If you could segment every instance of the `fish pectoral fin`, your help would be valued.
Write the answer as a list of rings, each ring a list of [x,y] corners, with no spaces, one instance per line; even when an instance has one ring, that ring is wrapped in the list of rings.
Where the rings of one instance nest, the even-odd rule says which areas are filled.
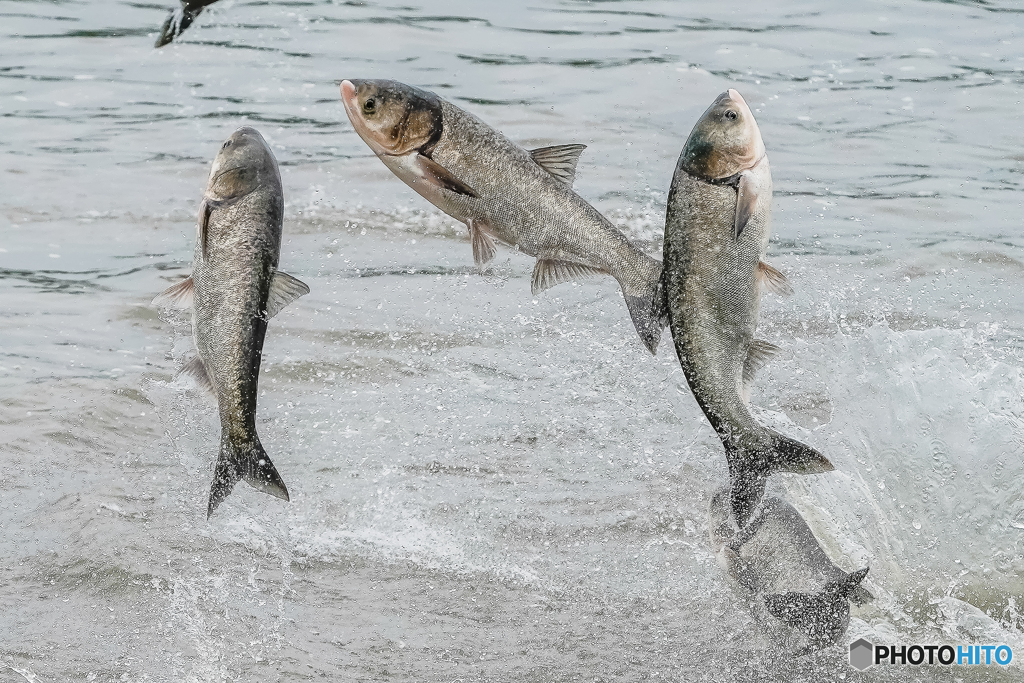
[[[758,262],[756,275],[761,285],[766,291],[783,296],[791,296],[794,292],[793,288],[784,274],[770,265],[762,261]]]
[[[530,155],[537,164],[555,178],[571,189],[575,176],[577,163],[580,155],[587,145],[579,144],[567,144],[538,148],[530,151]]]
[[[467,221],[467,226],[469,230],[474,260],[477,267],[482,270],[496,255],[496,247],[492,238],[484,229],[485,223],[478,219],[471,219]]]
[[[198,215],[198,236],[203,260],[205,261],[206,257],[209,219],[215,204],[209,200],[205,198],[200,205]]]
[[[178,373],[179,376],[184,375],[190,377],[196,384],[201,389],[212,396],[216,396],[216,388],[212,379],[200,357],[197,355],[185,364]]]
[[[455,193],[475,198],[479,197],[475,190],[457,178],[453,174],[438,163],[428,157],[417,153],[412,161],[412,167],[422,181],[439,189],[445,189]]]
[[[748,347],[747,355],[742,370],[742,378],[744,385],[744,389],[748,390],[750,385],[755,378],[756,374],[767,362],[781,351],[780,347],[764,340],[753,339]]]
[[[737,200],[734,223],[734,237],[738,239],[752,216],[759,197],[759,188],[753,174],[747,170],[740,174],[737,189]]]
[[[152,301],[152,305],[163,308],[191,309],[194,303],[194,290],[192,276],[172,285],[155,297]]]
[[[266,310],[268,319],[275,316],[290,303],[302,296],[309,293],[310,289],[306,284],[294,277],[282,271],[276,271],[271,281]]]
[[[576,281],[607,273],[605,270],[592,266],[560,260],[542,258],[537,261],[533,273],[531,285],[531,291],[535,295],[553,286],[570,281]]]

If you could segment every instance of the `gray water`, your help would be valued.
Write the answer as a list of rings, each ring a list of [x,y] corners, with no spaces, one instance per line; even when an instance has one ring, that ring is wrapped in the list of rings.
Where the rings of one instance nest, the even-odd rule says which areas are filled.
[[[175,43],[158,51],[151,47],[168,6],[138,2],[0,0],[0,654],[0,681],[204,681],[1021,680],[1020,667],[851,669],[845,644],[862,635],[877,642],[1008,643],[1024,658],[1024,298],[1021,6],[1014,2],[535,2],[219,2]],[[575,188],[644,248],[660,255],[665,199],[675,160],[691,127],[716,94],[735,86],[755,110],[773,166],[776,207],[770,262],[789,274],[797,295],[765,300],[759,334],[787,350],[759,378],[752,401],[760,419],[826,452],[838,471],[814,477],[779,476],[770,489],[798,506],[836,563],[848,571],[868,564],[875,603],[855,610],[848,635],[837,647],[798,660],[773,653],[707,547],[705,514],[711,492],[727,480],[721,446],[690,394],[666,335],[657,358],[645,354],[611,278],[529,294],[531,259],[504,248],[488,273],[476,273],[464,227],[437,212],[388,173],[351,130],[337,96],[341,78],[392,78],[435,90],[527,146],[586,142]],[[207,523],[204,511],[219,430],[214,406],[174,373],[191,349],[187,319],[161,320],[148,301],[190,268],[196,211],[212,158],[222,140],[242,123],[260,128],[281,162],[287,200],[282,266],[313,290],[272,321],[267,339],[257,422],[262,439],[293,495],[287,504],[241,485]]]

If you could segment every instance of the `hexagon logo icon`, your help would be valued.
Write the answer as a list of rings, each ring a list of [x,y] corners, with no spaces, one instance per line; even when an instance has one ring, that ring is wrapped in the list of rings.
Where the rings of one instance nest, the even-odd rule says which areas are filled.
[[[862,671],[873,665],[873,659],[874,647],[872,643],[863,638],[861,638],[850,644],[850,651],[849,656],[851,666]]]

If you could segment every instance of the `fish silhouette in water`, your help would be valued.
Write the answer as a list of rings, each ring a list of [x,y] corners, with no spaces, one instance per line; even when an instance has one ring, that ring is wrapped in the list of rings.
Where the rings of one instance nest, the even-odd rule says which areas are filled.
[[[209,517],[240,479],[271,495],[289,500],[287,488],[260,442],[255,425],[258,377],[268,320],[295,299],[310,291],[304,283],[277,269],[281,245],[284,200],[281,179],[276,159],[258,130],[242,126],[225,141],[213,163],[208,184],[199,212],[198,231],[191,277],[168,288],[154,300],[154,305],[191,309],[197,355],[182,370],[217,397],[222,430],[220,447],[208,504]]]
[[[161,29],[155,45],[158,48],[170,43],[192,24],[195,19],[200,15],[204,8],[212,4],[218,0],[181,0],[180,7],[171,10]]]
[[[792,506],[775,497],[766,498],[760,511],[746,526],[737,531],[731,516],[730,491],[724,487],[714,494],[710,505],[708,525],[711,547],[719,562],[736,582],[752,596],[752,612],[761,629],[776,647],[803,653],[825,648],[837,642],[849,625],[850,603],[863,604],[874,598],[861,584],[868,572],[866,568],[847,574],[831,561],[802,517]]]
[[[642,252],[597,211],[572,190],[577,161],[585,145],[561,145],[528,151],[512,142],[484,122],[433,93],[390,80],[344,80],[341,86],[343,104],[356,132],[389,169],[414,190],[444,212],[468,226],[476,266],[483,268],[495,256],[495,238],[537,259],[532,278],[533,294],[563,282],[599,274],[610,274],[619,283],[638,335],[653,354],[666,323],[660,290],[661,263]]]
[[[693,129],[680,156],[670,189],[666,217],[663,282],[671,330],[680,363],[694,396],[724,445],[730,474],[732,507],[737,523],[744,525],[762,496],[768,475],[777,471],[817,473],[833,470],[832,464],[813,448],[758,424],[748,408],[750,386],[758,370],[779,350],[774,344],[754,338],[762,289],[786,295],[792,291],[784,275],[763,261],[770,233],[772,186],[769,165],[761,135],[749,107],[737,91],[729,90],[717,98]]]

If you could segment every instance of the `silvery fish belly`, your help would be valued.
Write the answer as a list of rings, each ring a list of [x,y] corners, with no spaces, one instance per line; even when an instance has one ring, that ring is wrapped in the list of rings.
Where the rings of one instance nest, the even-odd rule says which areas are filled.
[[[389,169],[427,200],[468,227],[475,261],[481,268],[495,256],[495,238],[538,259],[531,282],[534,294],[562,282],[601,273],[611,274],[619,284],[639,336],[653,354],[666,321],[660,287],[661,264],[638,249],[604,217],[572,190],[577,161],[584,145],[562,145],[526,151],[477,118],[430,92],[392,81],[348,80],[342,82],[342,99],[354,129]]]
[[[711,548],[721,565],[743,590],[752,597],[752,614],[774,647],[804,653],[830,646],[842,637],[849,623],[850,603],[863,604],[874,598],[861,584],[868,572],[866,568],[847,574],[833,563],[797,510],[779,498],[767,498],[758,514],[738,533],[731,521],[730,489],[720,489],[712,498],[709,510],[708,526]]]
[[[268,320],[288,303],[309,291],[307,286],[291,276],[277,270],[281,243],[284,198],[277,162],[262,136],[254,128],[242,127],[228,138],[215,159],[199,214],[198,233],[191,276],[162,293],[153,303],[191,309],[197,355],[181,370],[217,397],[222,429],[221,443],[208,505],[208,517],[241,479],[258,489],[288,501],[286,486],[261,444],[255,428],[258,377]]]
[[[729,468],[732,504],[736,524],[742,526],[753,512],[764,491],[767,476],[778,470],[806,473],[831,471],[830,461],[813,449],[758,424],[748,408],[749,388],[758,370],[779,348],[755,337],[762,288],[784,294],[791,291],[784,276],[763,261],[770,233],[772,192],[770,167],[756,122],[739,93],[731,89],[715,101],[691,132],[679,160],[671,186],[666,215],[663,280],[672,335],[680,363],[695,398],[724,445]]]

